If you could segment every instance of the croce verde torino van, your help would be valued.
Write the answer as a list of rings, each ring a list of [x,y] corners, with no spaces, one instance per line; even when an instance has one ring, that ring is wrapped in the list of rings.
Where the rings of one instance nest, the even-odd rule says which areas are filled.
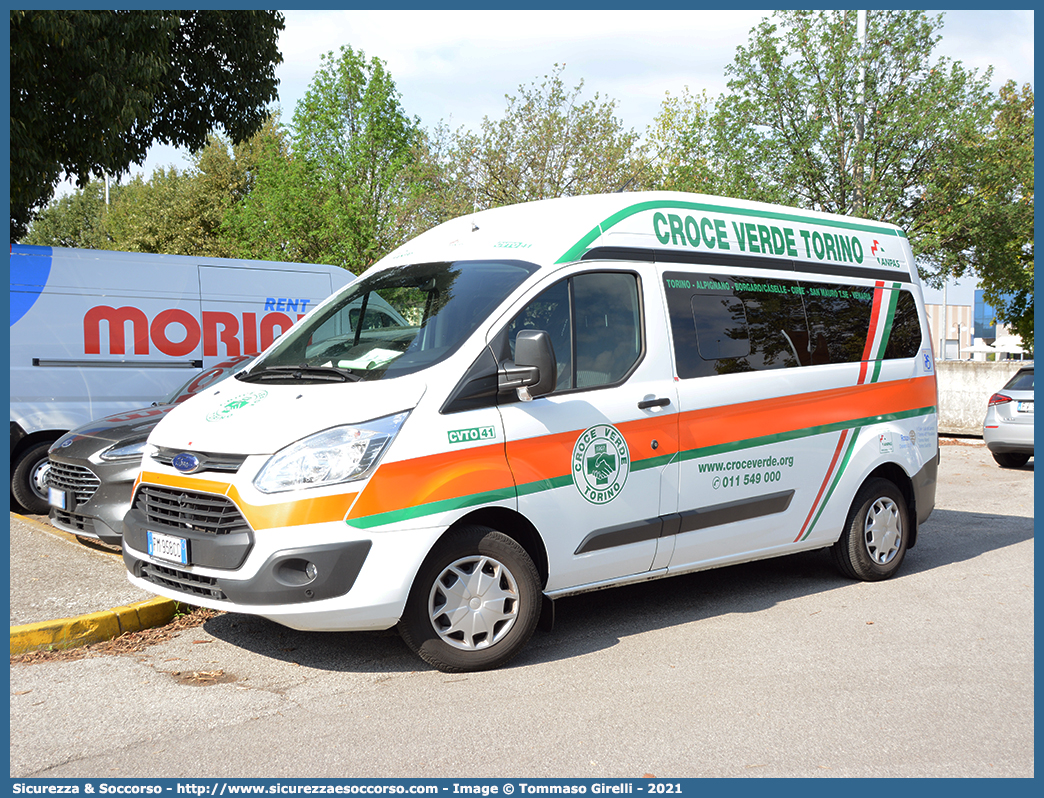
[[[497,667],[519,652],[559,596],[818,548],[830,548],[838,568],[853,579],[878,580],[895,575],[934,504],[938,458],[936,381],[920,286],[909,244],[901,229],[871,221],[682,193],[634,193],[549,200],[475,213],[434,228],[394,251],[284,334],[245,372],[172,411],[153,431],[126,524],[123,552],[134,585],[195,605],[259,615],[304,630],[376,630],[397,627],[407,644],[437,669],[463,671]]]

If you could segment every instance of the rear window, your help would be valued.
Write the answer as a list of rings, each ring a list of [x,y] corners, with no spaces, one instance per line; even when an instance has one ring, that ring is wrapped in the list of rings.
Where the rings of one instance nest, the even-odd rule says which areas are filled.
[[[1034,391],[1034,374],[1033,370],[1021,370],[1006,384],[1005,389],[1015,391]]]

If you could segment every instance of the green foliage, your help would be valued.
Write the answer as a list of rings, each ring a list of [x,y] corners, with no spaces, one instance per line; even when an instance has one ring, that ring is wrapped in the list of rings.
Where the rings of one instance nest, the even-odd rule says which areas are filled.
[[[33,222],[28,234],[21,242],[32,245],[97,249],[110,249],[110,239],[107,232],[106,218],[105,187],[102,181],[91,181],[85,188],[60,198],[42,210]],[[113,186],[110,192],[110,202],[122,191],[122,186]]]
[[[597,92],[591,100],[581,101],[583,81],[570,91],[562,80],[563,65],[557,65],[538,85],[520,86],[518,96],[507,96],[507,110],[500,120],[483,119],[479,136],[464,135],[457,147],[458,155],[464,155],[474,190],[476,207],[483,208],[547,198],[618,191],[640,171],[637,133],[625,130],[615,114],[615,100],[602,100]]]
[[[380,59],[367,60],[364,53],[345,46],[337,59],[332,52],[325,55],[309,89],[299,103],[293,118],[293,158],[303,164],[303,175],[321,202],[322,231],[335,262],[358,273],[403,240],[400,232],[391,222],[396,207],[407,194],[404,171],[413,162],[414,148],[420,140],[419,120],[409,118],[402,108],[396,85]]]
[[[245,142],[234,146],[221,137],[211,136],[206,146],[192,156],[190,168],[180,169],[172,166],[155,170],[148,180],[138,176],[125,185],[112,187],[109,207],[104,206],[104,185],[95,180],[86,187],[56,201],[42,211],[34,221],[24,242],[33,244],[219,257],[233,257],[241,254],[224,227],[226,215],[249,194],[261,171],[258,166],[269,140],[278,140],[281,135],[273,119],[266,122],[260,131]]]
[[[223,231],[234,257],[317,263],[335,263],[334,256],[328,245],[322,209],[322,198],[317,186],[309,177],[307,163],[291,156],[289,135],[284,128],[273,128],[270,133],[257,141],[256,164],[248,190],[241,200],[231,207],[223,222]]]
[[[417,120],[408,118],[402,108],[399,94],[382,61],[345,46],[336,57],[333,52],[322,56],[322,65],[296,109],[290,129],[265,142],[256,180],[246,198],[229,212],[225,225],[238,255],[334,264],[358,273],[406,238],[398,222],[413,185],[410,176],[422,139]]]
[[[141,163],[151,143],[158,142],[198,149],[204,145],[210,132],[220,125],[237,142],[257,131],[266,116],[266,104],[276,96],[275,66],[282,61],[275,42],[284,22],[281,13],[268,11],[132,11],[33,10],[11,12],[11,240],[23,236],[35,213],[46,204],[63,175],[75,177],[82,189],[93,175],[121,176],[133,162]]]
[[[860,52],[854,11],[780,11],[762,21],[727,69],[729,90],[711,111],[685,97],[666,101],[653,131],[662,148],[660,185],[884,220],[906,229],[924,279],[937,286],[946,278],[974,271],[1000,318],[1033,344],[1033,97],[1028,86],[1020,95],[1011,83],[994,99],[988,88],[990,70],[981,76],[945,58],[932,59],[942,21],[919,11],[869,11],[864,46]],[[862,118],[863,138],[855,132]]]
[[[924,194],[923,204],[927,218],[924,236],[937,254],[936,269],[925,277],[937,285],[946,276],[959,277],[970,272],[976,275],[988,302],[995,308],[998,320],[1011,327],[1031,350],[1034,345],[1034,96],[1029,84],[1019,89],[1013,81],[1004,85],[990,109],[992,121],[954,144],[938,178]]]
[[[650,156],[650,163],[639,186],[645,188],[717,194],[718,176],[713,161],[710,121],[710,103],[705,92],[693,96],[687,86],[679,97],[673,97],[668,91],[662,104],[660,111],[646,135],[647,149]]]
[[[981,78],[954,62],[930,59],[942,21],[914,11],[868,11],[865,48],[860,56],[854,11],[782,11],[758,25],[727,70],[730,91],[719,102],[713,119],[716,161],[722,177],[719,188],[727,195],[789,204],[822,211],[857,214],[902,225],[916,242],[921,194],[938,173],[939,163],[952,143],[989,120],[988,74]],[[857,117],[862,110],[864,139],[856,139]],[[861,204],[855,174],[863,173]],[[865,82],[860,80],[860,65],[865,69]],[[862,91],[862,107],[856,100]]]
[[[1001,319],[1033,345],[1033,95],[1008,83],[995,98],[987,89],[989,77],[932,56],[942,19],[911,11],[869,11],[864,50],[859,51],[854,11],[781,11],[762,21],[728,67],[729,91],[713,105],[704,92],[667,95],[643,143],[616,118],[614,100],[582,98],[583,82],[567,89],[561,65],[507,99],[503,117],[484,119],[478,131],[438,124],[428,132],[406,114],[394,82],[381,61],[347,47],[326,56],[287,128],[274,119],[240,144],[212,136],[187,170],[167,169],[113,190],[112,205],[105,211],[96,182],[45,209],[34,224],[27,242],[338,264],[357,273],[407,239],[443,221],[488,207],[550,197],[649,188],[704,192],[878,218],[906,228],[928,284],[974,272]],[[138,124],[120,147],[135,152],[179,125],[163,107],[135,116],[148,103],[144,77],[186,62],[183,40],[170,44],[170,15],[159,11],[148,31],[130,12],[12,12],[12,61],[37,66],[73,41],[97,71],[107,56],[128,79],[84,78],[86,67],[70,70],[80,81],[99,82],[93,96],[73,94],[70,107],[108,97],[101,106]],[[13,146],[31,117],[50,135],[66,130],[34,107],[33,92],[43,91],[30,78],[11,93],[26,99],[27,111],[11,121]],[[244,114],[236,114],[229,87],[264,93],[230,75],[213,103],[202,95],[194,100],[253,125],[254,97],[247,99]],[[202,67],[183,65],[185,85],[205,86],[221,47],[239,52],[218,24]],[[102,24],[125,25],[135,46],[114,47],[97,40]],[[189,41],[202,41],[203,12],[186,12],[175,19]],[[76,137],[96,137],[97,120],[70,113]],[[199,136],[213,120],[191,113],[182,130]],[[46,176],[48,166],[31,146],[19,158]],[[14,27],[39,29],[16,52]],[[81,13],[89,13],[88,33],[73,28]],[[188,99],[167,93],[157,105]],[[861,117],[865,135],[855,134]]]

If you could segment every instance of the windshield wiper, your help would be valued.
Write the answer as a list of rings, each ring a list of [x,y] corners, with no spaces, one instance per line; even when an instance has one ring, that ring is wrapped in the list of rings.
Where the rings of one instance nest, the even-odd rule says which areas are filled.
[[[318,366],[303,364],[299,366],[272,366],[248,373],[235,374],[236,378],[246,382],[284,381],[289,380],[299,381],[306,380],[321,382],[336,382],[361,381],[363,378],[349,370],[330,366]]]

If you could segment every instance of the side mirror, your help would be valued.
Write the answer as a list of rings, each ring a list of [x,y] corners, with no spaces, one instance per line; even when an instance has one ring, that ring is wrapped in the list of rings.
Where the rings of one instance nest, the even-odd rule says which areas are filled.
[[[515,389],[523,402],[554,392],[557,385],[557,370],[555,354],[549,333],[542,330],[522,330],[517,334],[515,342],[515,360],[502,363],[498,373],[498,390],[505,391]]]

